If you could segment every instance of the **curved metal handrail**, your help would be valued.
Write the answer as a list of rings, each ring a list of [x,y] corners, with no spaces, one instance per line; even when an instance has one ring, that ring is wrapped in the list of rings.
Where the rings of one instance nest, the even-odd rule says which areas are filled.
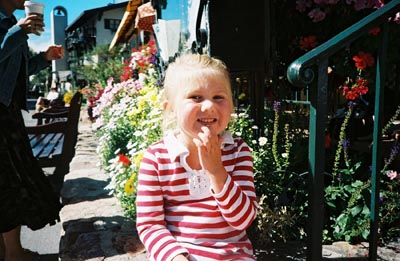
[[[290,83],[298,87],[302,87],[307,84],[311,83],[314,79],[314,71],[310,68],[321,60],[327,59],[338,51],[356,40],[365,33],[372,29],[372,28],[385,22],[390,17],[396,14],[400,9],[400,0],[393,0],[384,6],[365,17],[358,22],[348,28],[302,56],[290,64],[287,70],[287,77]]]

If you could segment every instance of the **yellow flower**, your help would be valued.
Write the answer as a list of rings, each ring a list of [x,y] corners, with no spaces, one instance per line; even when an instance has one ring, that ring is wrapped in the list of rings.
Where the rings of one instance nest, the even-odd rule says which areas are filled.
[[[134,160],[135,166],[139,167],[140,164],[144,154],[143,150],[142,152],[141,152],[136,156]]]
[[[133,194],[136,190],[135,185],[136,173],[133,173],[130,178],[129,178],[125,184],[125,187],[124,188],[126,193],[129,195]]]
[[[74,92],[70,91],[66,93],[65,92],[63,99],[64,103],[66,104],[70,104],[73,94],[73,93]]]

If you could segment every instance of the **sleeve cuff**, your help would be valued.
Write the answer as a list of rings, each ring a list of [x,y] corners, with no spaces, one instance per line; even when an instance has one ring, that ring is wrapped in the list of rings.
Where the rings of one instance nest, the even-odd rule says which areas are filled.
[[[228,191],[229,184],[232,182],[232,179],[230,175],[228,175],[225,181],[225,183],[222,189],[219,193],[214,193],[214,192],[211,188],[211,193],[213,194],[215,198],[219,199],[223,198]]]

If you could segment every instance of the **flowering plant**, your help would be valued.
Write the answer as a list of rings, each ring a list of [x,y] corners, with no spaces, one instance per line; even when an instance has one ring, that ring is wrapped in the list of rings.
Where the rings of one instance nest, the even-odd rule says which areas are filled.
[[[359,112],[357,110],[358,105],[367,103],[363,98],[368,92],[368,81],[362,77],[367,69],[374,66],[375,61],[371,54],[360,51],[353,59],[358,75],[354,81],[349,78],[341,87],[343,97],[348,101],[347,110],[342,121],[339,133],[337,140],[338,140],[332,168],[332,177],[331,184],[326,188],[325,193],[327,203],[330,214],[330,221],[325,231],[324,235],[326,240],[344,240],[352,242],[357,242],[362,239],[367,239],[369,234],[370,218],[369,200],[371,196],[370,191],[371,184],[370,169],[362,158],[356,163],[352,163],[352,158],[361,156],[353,144],[359,142],[355,138],[347,135],[352,131],[348,129],[349,124]],[[387,170],[392,164],[400,150],[400,146],[396,141],[393,145],[389,155],[381,172],[384,175],[381,180],[381,222],[380,222],[382,237],[390,237],[391,234],[399,232],[392,225],[392,221],[400,219],[399,207],[393,200],[400,200],[400,194],[392,189],[395,187],[400,188],[400,183],[396,182],[397,176],[397,172],[392,170]],[[395,114],[387,124],[383,130],[383,135],[398,117],[400,112],[400,105]],[[366,145],[370,148],[370,143]]]
[[[294,224],[304,223],[305,215],[303,205],[305,194],[305,188],[303,180],[295,171],[307,169],[303,163],[305,162],[300,149],[305,148],[304,143],[307,139],[302,130],[283,122],[292,122],[296,116],[293,111],[284,110],[284,106],[278,101],[265,105],[264,109],[265,115],[265,126],[257,126],[249,114],[249,108],[239,107],[237,113],[232,115],[232,120],[229,128],[233,135],[241,137],[245,140],[250,147],[252,152],[256,192],[260,200],[260,206],[258,214],[258,221],[256,227],[249,231],[251,237],[254,238],[254,243],[262,245],[275,241],[284,241],[296,238],[301,238],[305,235],[303,226],[294,226]],[[295,148],[298,155],[292,155]],[[290,201],[291,205],[285,205]]]
[[[135,191],[138,168],[144,149],[160,137],[160,117],[161,113],[159,83],[158,74],[155,69],[155,58],[154,43],[150,42],[148,46],[144,46],[139,50],[133,50],[130,62],[124,70],[124,78],[130,71],[129,78],[115,84],[113,78],[109,78],[106,86],[99,97],[93,110],[94,121],[93,126],[99,138],[97,150],[101,160],[101,165],[110,176],[111,180],[107,187],[121,202],[127,217],[133,218],[135,214]]]
[[[134,78],[138,78],[138,74],[146,74],[148,68],[153,66],[156,62],[156,56],[157,50],[156,45],[154,40],[150,40],[146,45],[141,46],[138,50],[132,49],[131,55],[130,59],[124,68],[121,78],[121,81],[125,81]]]
[[[93,108],[94,106],[95,108],[97,100],[101,97],[101,96],[104,90],[104,87],[99,83],[97,83],[93,85],[89,85],[81,89],[83,94],[86,98],[88,102],[88,105]]]

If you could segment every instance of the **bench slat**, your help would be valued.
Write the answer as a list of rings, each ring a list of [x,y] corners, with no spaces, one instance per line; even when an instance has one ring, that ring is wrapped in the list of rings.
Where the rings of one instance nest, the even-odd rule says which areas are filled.
[[[41,152],[38,156],[40,158],[52,158],[54,154],[55,155],[58,150],[59,153],[57,154],[61,154],[62,147],[64,139],[64,135],[60,133],[56,134],[54,134],[50,139],[49,138],[45,144],[43,144]]]
[[[49,134],[36,136],[31,140],[31,144],[34,156],[37,158],[50,158],[54,155],[57,154],[61,154],[62,150],[62,147],[64,139],[64,135],[61,133],[51,133]]]

